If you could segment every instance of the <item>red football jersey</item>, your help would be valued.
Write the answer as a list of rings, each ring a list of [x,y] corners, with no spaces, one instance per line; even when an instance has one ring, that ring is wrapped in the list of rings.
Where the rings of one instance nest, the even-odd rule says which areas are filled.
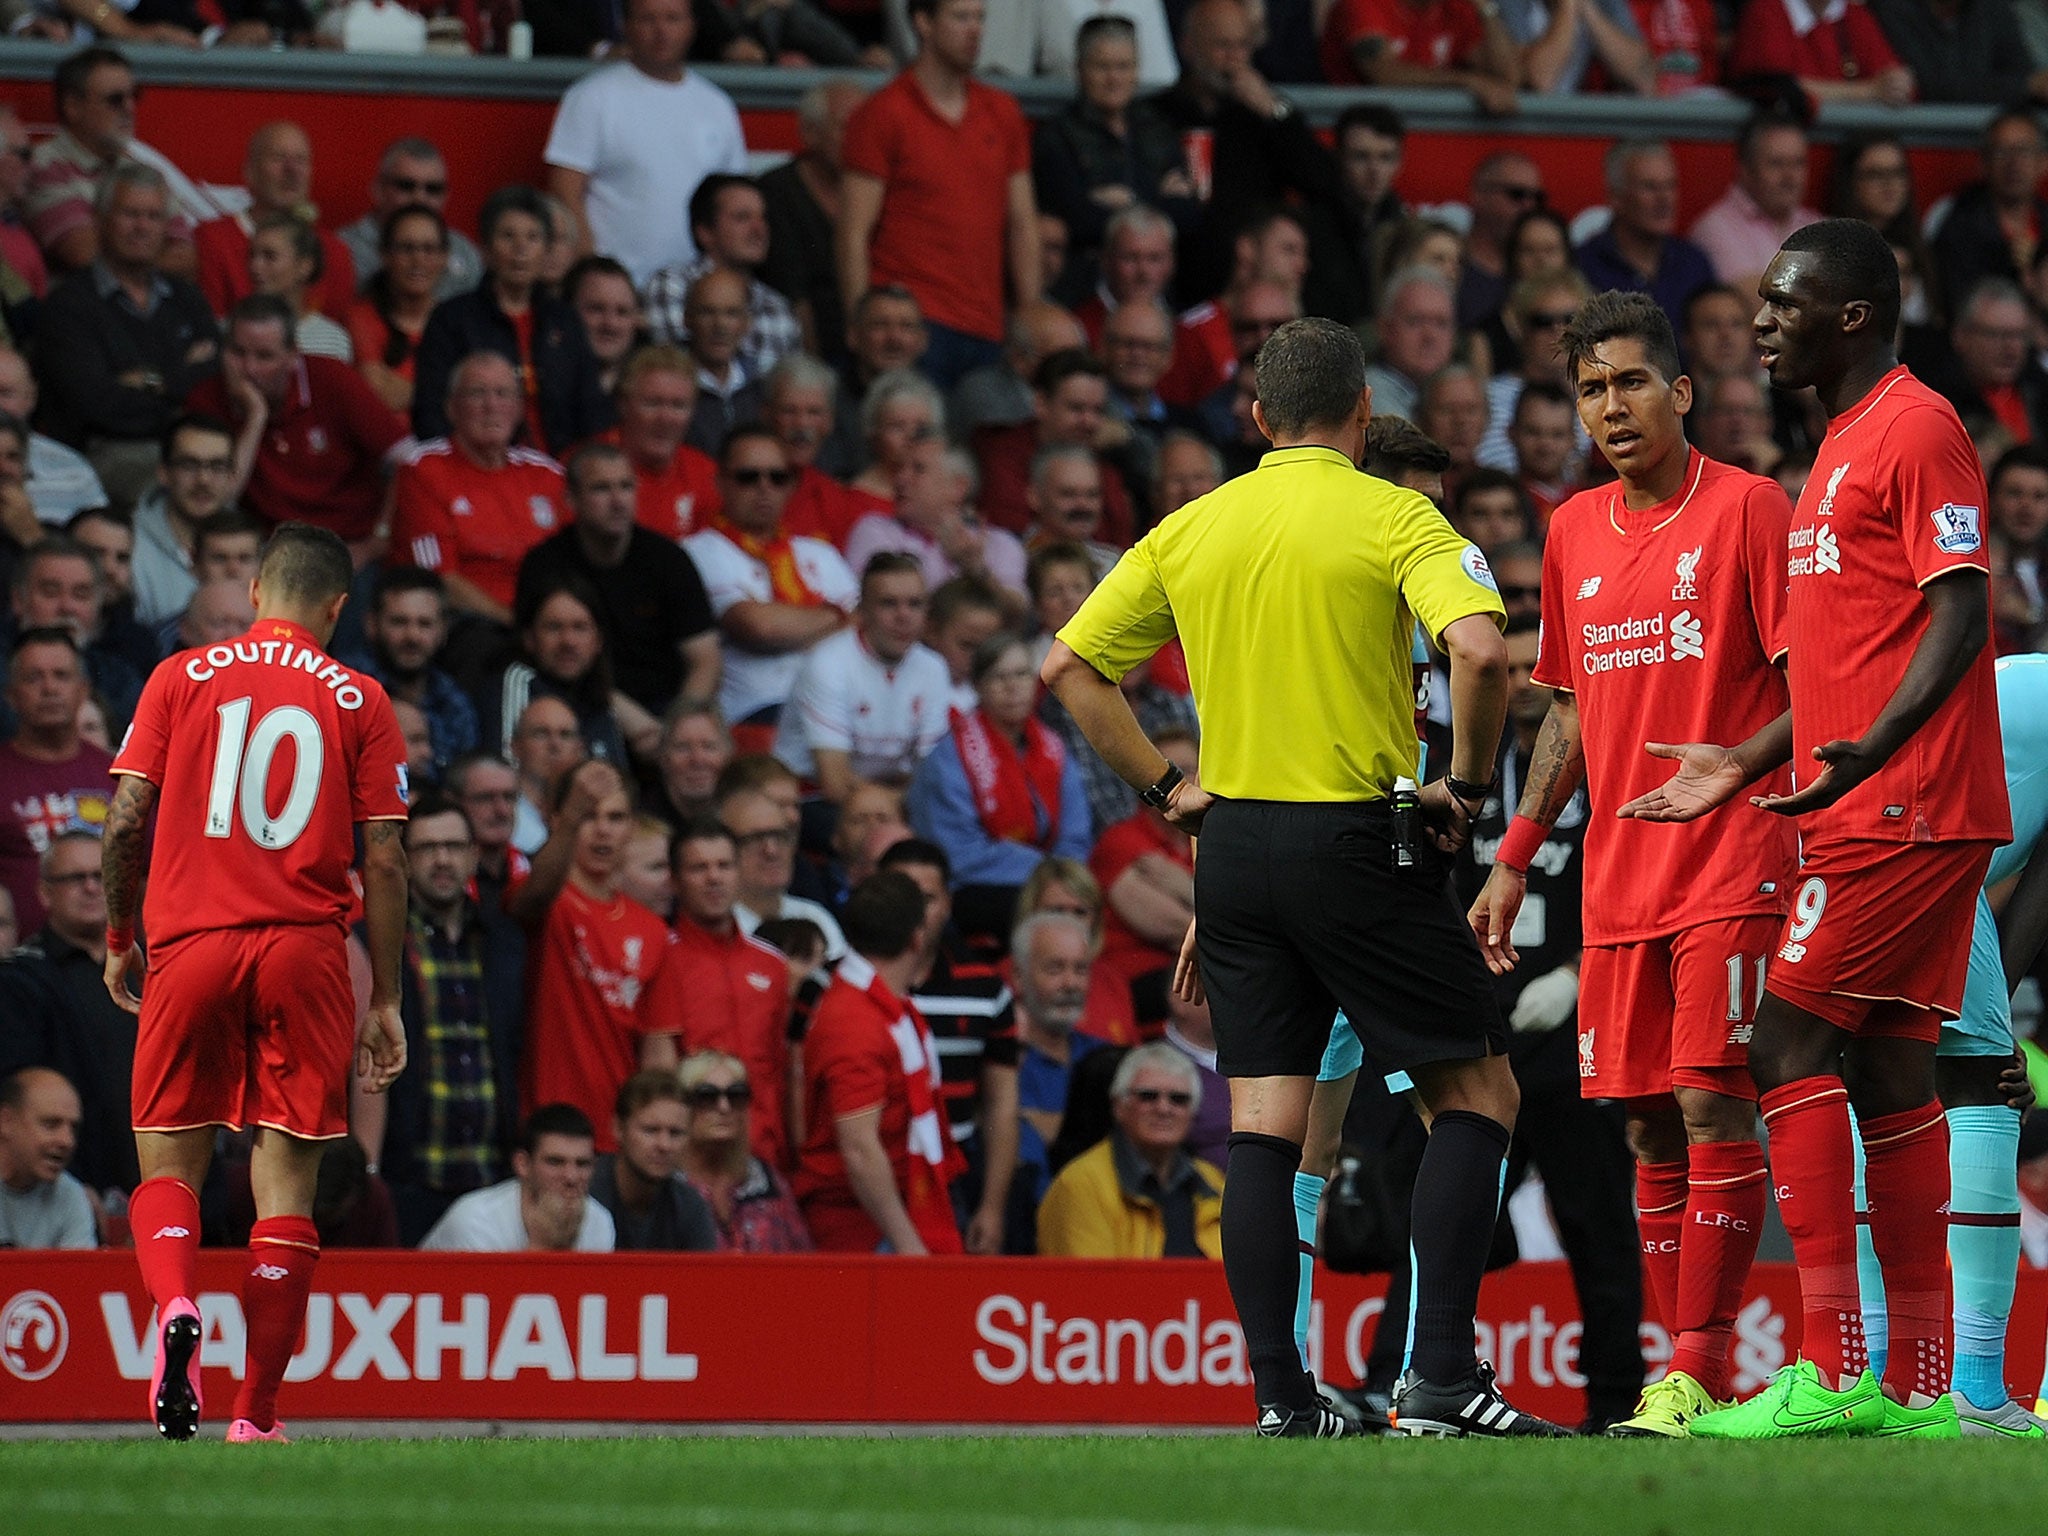
[[[638,1069],[641,1036],[673,1031],[655,1028],[643,1001],[651,982],[673,948],[674,936],[657,915],[621,894],[603,903],[584,893],[571,878],[564,882],[529,953],[527,1030],[524,1054],[525,1111],[556,1102],[576,1105],[592,1119],[599,1151],[616,1151],[613,1109],[618,1088]]]
[[[716,460],[686,444],[678,447],[669,464],[659,473],[651,474],[636,464],[636,522],[648,530],[677,543],[709,525],[721,510],[722,500],[718,489]],[[592,440],[622,448],[620,428],[612,428]]]
[[[1579,711],[1591,815],[1585,840],[1584,937],[1587,944],[1631,944],[1724,917],[1781,912],[1796,859],[1791,824],[1740,801],[1694,824],[1664,825],[1617,820],[1614,809],[1668,780],[1672,764],[1645,752],[1645,741],[1738,743],[1772,721],[1787,708],[1786,684],[1773,659],[1783,654],[1786,599],[1782,565],[1789,504],[1777,483],[1691,452],[1684,487],[1669,501],[1639,512],[1627,509],[1618,484],[1581,492],[1557,509],[1546,541],[1542,582],[1542,637],[1534,681],[1575,694]],[[1788,787],[1782,772],[1757,791]]]
[[[407,819],[407,753],[390,703],[382,685],[333,661],[306,630],[282,620],[264,619],[238,639],[183,653],[154,669],[111,771],[143,778],[159,788],[151,872],[142,915],[152,945],[223,928],[329,924],[344,928],[350,913],[357,822]]]
[[[1817,744],[1862,737],[1893,695],[1931,618],[1920,589],[1951,570],[1988,570],[1984,525],[1986,482],[1970,439],[1950,403],[1900,367],[1885,376],[1871,394],[1831,422],[1788,532],[1790,670],[1796,779],[1809,783],[1820,767],[1811,754]],[[1939,709],[1878,773],[1830,807],[1799,819],[1802,839],[1848,838],[1895,841],[2010,840],[2012,830],[2005,781],[1992,648],[1987,646]]]
[[[508,608],[514,603],[520,562],[533,547],[570,523],[563,470],[544,453],[513,446],[503,467],[489,470],[478,465],[444,437],[420,444],[397,472],[391,551],[393,560],[463,578]]]
[[[712,934],[686,916],[677,917],[675,950],[649,990],[649,1015],[666,1030],[679,1032],[678,1050],[685,1056],[705,1049],[725,1052],[744,1062],[753,1096],[750,1123],[752,1152],[774,1166],[784,1166],[788,1160],[789,1015],[788,968],[781,951],[735,927],[726,935]]]

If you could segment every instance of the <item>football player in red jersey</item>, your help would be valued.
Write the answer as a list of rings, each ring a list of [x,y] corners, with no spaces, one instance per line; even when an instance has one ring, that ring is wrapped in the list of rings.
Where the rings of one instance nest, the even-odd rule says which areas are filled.
[[[1532,680],[1556,690],[1521,801],[1470,919],[1491,967],[1503,973],[1515,963],[1517,919],[1540,924],[1541,909],[1524,910],[1527,868],[1582,780],[1591,799],[1578,1004],[1582,1092],[1626,1103],[1646,1266],[1674,1348],[1669,1372],[1611,1434],[1679,1436],[1729,1395],[1729,1346],[1765,1214],[1765,1171],[1745,1054],[1765,960],[1781,922],[1795,852],[1789,825],[1745,803],[1692,828],[1648,827],[1614,819],[1613,810],[1661,781],[1661,763],[1640,751],[1645,736],[1750,735],[1785,711],[1783,546],[1790,507],[1776,482],[1709,459],[1687,445],[1683,420],[1693,397],[1667,317],[1645,294],[1608,292],[1586,302],[1563,338],[1582,422],[1620,481],[1575,495],[1554,514],[1543,554],[1541,653]]]
[[[1989,628],[1984,479],[1973,445],[1951,406],[1897,363],[1894,344],[1901,297],[1897,269],[1886,241],[1859,220],[1826,220],[1792,234],[1765,273],[1755,328],[1765,365],[1780,388],[1815,387],[1830,424],[1787,534],[1790,715],[1737,746],[1652,746],[1681,765],[1671,783],[1623,808],[1623,813],[1678,820],[1728,800],[1789,757],[1800,783],[1794,793],[1753,795],[1753,803],[1798,820],[1803,863],[1781,944],[1776,948],[1748,1056],[1770,1134],[1774,1186],[1801,1273],[1803,1355],[1752,1402],[1701,1421],[1694,1433],[1714,1439],[1845,1432],[1956,1438],[1960,1428],[1949,1390],[1950,1308],[1946,1278],[1947,1126],[1936,1095],[1935,1058],[1940,1021],[1959,1016],[1977,895],[1993,849],[2011,837]],[[1851,1104],[1866,1153],[1871,1232],[1891,1306],[1883,1386],[1869,1370],[1855,1272]]]
[[[201,1410],[195,1273],[200,1224],[198,1197],[219,1127],[255,1127],[251,1174],[256,1213],[242,1295],[249,1355],[228,1439],[281,1440],[275,1394],[302,1328],[319,1242],[311,1216],[324,1145],[346,1135],[351,1066],[375,1092],[396,1080],[407,1054],[399,1013],[399,967],[408,896],[401,835],[407,814],[406,749],[382,686],[333,662],[325,652],[355,574],[347,547],[334,533],[288,522],[270,538],[251,591],[257,622],[243,637],[183,653],[152,673],[113,771],[120,781],[104,835],[103,866],[108,907],[106,983],[118,1003],[139,1015],[132,1104],[142,1178],[129,1207],[139,1265],[159,1318],[151,1410],[160,1433],[181,1441],[196,1433]],[[370,1003],[359,1030],[345,949],[357,828],[363,832],[362,898],[372,971]],[[131,987],[146,965],[134,931],[146,822],[160,800],[146,908],[147,988],[139,1005]]]

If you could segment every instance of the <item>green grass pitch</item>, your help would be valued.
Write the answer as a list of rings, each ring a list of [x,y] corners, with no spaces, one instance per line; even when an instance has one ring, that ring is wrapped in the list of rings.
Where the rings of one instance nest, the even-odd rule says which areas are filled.
[[[1462,1536],[1749,1536],[1902,1533],[1925,1536],[2038,1531],[2048,1504],[2048,1448],[2007,1443],[1806,1442],[1751,1446],[1602,1442],[1478,1444],[1396,1441],[1266,1444],[1248,1437],[1063,1437],[404,1441],[304,1441],[289,1448],[141,1442],[0,1444],[0,1530],[12,1536],[234,1536],[451,1536],[578,1532],[801,1536],[1318,1536],[1336,1532]]]

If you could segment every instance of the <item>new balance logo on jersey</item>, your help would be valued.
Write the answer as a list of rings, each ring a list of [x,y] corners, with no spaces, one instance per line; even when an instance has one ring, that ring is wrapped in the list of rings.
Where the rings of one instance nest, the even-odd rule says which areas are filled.
[[[1602,576],[1595,575],[1584,579],[1577,590],[1577,598],[1582,601],[1589,599],[1596,595],[1602,585]]]
[[[1687,608],[1674,615],[1671,624],[1671,650],[1674,659],[1685,658],[1704,660],[1702,624]]]
[[[1731,1045],[1747,1045],[1752,1040],[1754,1027],[1753,1023],[1746,1022],[1735,1025],[1730,1031],[1727,1043]]]
[[[1818,571],[1840,574],[1841,570],[1839,547],[1838,541],[1830,525],[1824,524],[1816,531],[1814,563]]]
[[[1672,598],[1676,601],[1697,601],[1696,575],[1699,562],[1703,554],[1703,545],[1679,557],[1676,566],[1676,583],[1672,590]]]
[[[1935,547],[1945,554],[1969,554],[1978,550],[1982,545],[1980,508],[1948,504],[1929,514],[1936,530]]]
[[[191,1234],[188,1228],[177,1225],[171,1225],[159,1229],[153,1236],[153,1240],[176,1239],[188,1238]]]
[[[256,1278],[273,1281],[288,1279],[291,1272],[287,1267],[269,1264],[259,1264],[252,1269],[251,1275]]]
[[[1782,945],[1777,954],[1780,959],[1793,964],[1799,963],[1804,957],[1808,948],[1803,942],[1789,941]]]

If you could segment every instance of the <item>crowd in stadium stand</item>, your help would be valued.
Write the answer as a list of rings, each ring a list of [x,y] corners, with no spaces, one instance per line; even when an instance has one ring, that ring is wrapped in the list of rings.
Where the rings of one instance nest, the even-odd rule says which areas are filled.
[[[409,1071],[327,1155],[318,1218],[325,1243],[439,1248],[828,1250],[1215,1256],[1227,1102],[1206,1014],[1167,985],[1192,909],[1191,845],[1109,770],[1037,680],[1050,637],[1145,530],[1258,460],[1254,357],[1275,328],[1306,313],[1354,323],[1372,346],[1376,472],[1428,486],[1497,572],[1515,635],[1532,634],[1546,522],[1565,497],[1608,476],[1578,422],[1555,339],[1594,290],[1649,291],[1683,337],[1701,450],[1801,489],[1824,421],[1763,383],[1747,330],[1757,275],[1786,234],[1826,212],[1865,218],[1890,237],[1906,281],[1903,354],[1963,415],[1988,471],[1998,649],[2038,649],[2048,617],[2048,145],[2026,102],[2048,98],[2048,0],[1551,0],[803,0],[462,3],[446,21],[478,49],[502,48],[516,14],[541,52],[609,57],[561,99],[540,185],[465,189],[480,221],[455,228],[444,153],[426,137],[389,142],[363,218],[332,228],[308,204],[316,143],[294,122],[267,124],[246,145],[246,207],[226,215],[134,128],[139,73],[109,42],[306,42],[315,17],[290,0],[13,0],[15,31],[88,43],[57,69],[53,136],[0,111],[0,651],[7,669],[0,805],[0,1247],[118,1244],[137,1171],[126,1109],[135,1024],[105,994],[98,850],[114,744],[149,672],[242,635],[260,541],[282,519],[313,521],[349,541],[361,573],[333,651],[390,690],[410,749]],[[1457,85],[1493,114],[1531,92],[1740,90],[1757,100],[1729,186],[1687,189],[1704,214],[1681,231],[1678,161],[1651,140],[1614,144],[1601,209],[1554,209],[1537,161],[1506,148],[1479,161],[1463,203],[1419,212],[1404,200],[1402,119],[1362,91],[1324,140],[1282,85]],[[1995,101],[1979,180],[1925,209],[1897,138],[1842,144],[1821,186],[1804,109],[1838,98]],[[693,65],[709,61],[903,67],[879,86],[841,77],[803,96],[799,154],[757,179],[731,98]],[[1191,780],[1200,736],[1183,656],[1172,646],[1122,683],[1141,724]],[[1520,1070],[1576,1101],[1568,996],[1504,981]],[[240,1243],[253,1216],[243,1138],[204,1195],[209,1240]],[[1072,103],[1032,124],[998,77],[1070,77]],[[1398,1104],[1368,1085],[1354,1140],[1396,1147]],[[1575,934],[1576,880],[1552,893],[1554,934]],[[1627,1165],[1616,1125],[1574,1148]]]

